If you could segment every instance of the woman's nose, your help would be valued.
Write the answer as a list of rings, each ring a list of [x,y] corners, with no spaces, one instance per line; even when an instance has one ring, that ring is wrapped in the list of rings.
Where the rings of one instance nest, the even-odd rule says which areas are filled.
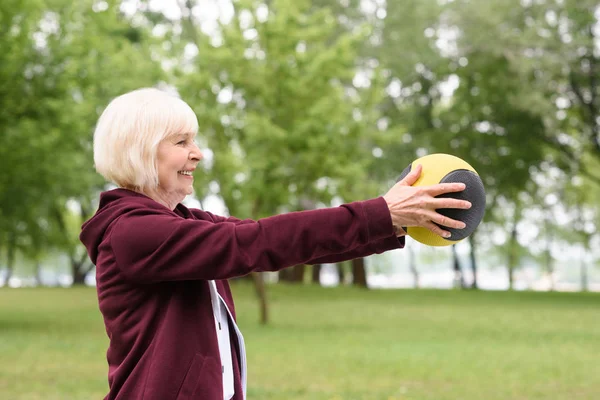
[[[191,152],[190,153],[190,159],[196,161],[200,161],[203,157],[203,155],[198,146],[194,144]]]

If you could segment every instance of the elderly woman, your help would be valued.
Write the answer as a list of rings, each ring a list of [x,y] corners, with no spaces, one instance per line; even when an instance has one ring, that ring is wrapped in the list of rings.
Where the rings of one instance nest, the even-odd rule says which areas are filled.
[[[180,203],[192,192],[193,175],[203,155],[195,143],[198,126],[195,114],[185,101],[156,89],[140,89],[115,98],[100,116],[94,136],[94,160],[97,171],[120,188],[102,193],[97,213],[83,225],[80,237],[95,265],[99,306],[110,342],[107,353],[109,390],[106,399],[146,400],[193,399],[210,400],[245,399],[247,369],[243,336],[237,326],[233,300],[227,280],[256,271],[276,271],[293,265],[342,261],[404,247],[404,226],[423,226],[442,236],[449,234],[439,226],[461,229],[465,224],[437,214],[437,208],[469,208],[471,203],[450,198],[434,198],[440,194],[464,190],[464,184],[442,184],[417,188],[411,187],[421,173],[418,167],[384,196],[331,208],[283,214],[256,221],[222,217],[197,209],[189,209]]]

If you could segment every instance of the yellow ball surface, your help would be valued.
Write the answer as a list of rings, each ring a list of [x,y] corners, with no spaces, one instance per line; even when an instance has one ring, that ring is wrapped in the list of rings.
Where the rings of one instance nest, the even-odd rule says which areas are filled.
[[[469,210],[449,209],[439,209],[436,211],[453,219],[460,220],[468,224],[464,230],[458,230],[445,227],[442,228],[451,232],[450,238],[446,239],[423,227],[409,227],[405,230],[409,236],[419,242],[431,246],[448,246],[459,242],[469,236],[481,222],[485,209],[485,192],[482,181],[477,172],[470,164],[458,157],[449,154],[437,153],[424,156],[415,160],[406,168],[398,179],[398,181],[402,179],[414,168],[418,165],[422,165],[421,175],[412,186],[427,186],[441,183],[460,182],[465,183],[466,187],[465,191],[441,195],[437,197],[449,197],[467,200],[471,202],[472,206]]]

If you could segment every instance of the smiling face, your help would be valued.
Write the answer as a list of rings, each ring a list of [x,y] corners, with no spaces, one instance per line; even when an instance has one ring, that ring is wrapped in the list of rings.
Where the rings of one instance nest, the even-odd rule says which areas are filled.
[[[198,120],[192,108],[177,96],[155,88],[142,88],[124,94],[112,100],[99,118],[94,134],[94,164],[97,171],[109,181],[122,188],[141,193],[172,209],[188,195],[192,193],[193,178],[189,175],[203,156],[194,141],[198,128]]]
[[[158,176],[158,186],[149,196],[171,209],[175,208],[177,204],[184,200],[185,197],[193,193],[193,173],[202,157],[202,153],[194,141],[195,133],[179,133],[168,136],[159,143],[156,157]]]

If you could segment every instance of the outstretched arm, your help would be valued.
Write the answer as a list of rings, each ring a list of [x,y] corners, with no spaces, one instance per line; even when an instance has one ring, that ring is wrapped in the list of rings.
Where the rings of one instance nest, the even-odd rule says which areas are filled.
[[[384,199],[380,198],[352,203],[333,208],[288,213],[255,221],[231,221],[217,222],[204,220],[182,219],[169,212],[132,212],[119,218],[110,233],[110,241],[117,263],[125,276],[137,282],[153,282],[175,280],[214,279],[226,279],[247,274],[253,271],[276,271],[293,265],[311,263],[346,254],[362,254],[366,250],[378,249],[378,244],[391,238],[398,244],[398,240],[395,236],[388,207]]]

